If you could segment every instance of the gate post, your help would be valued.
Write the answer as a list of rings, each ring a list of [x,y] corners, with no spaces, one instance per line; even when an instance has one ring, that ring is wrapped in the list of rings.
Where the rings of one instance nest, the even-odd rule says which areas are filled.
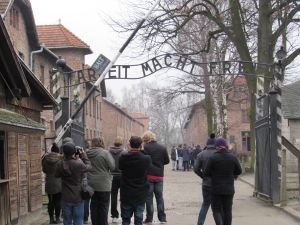
[[[282,93],[281,89],[282,85],[282,76],[283,78],[282,68],[280,64],[274,64],[274,78],[270,92],[270,119],[271,125],[270,134],[271,156],[271,180],[272,188],[271,192],[272,196],[273,204],[279,204],[281,201],[281,189],[282,157],[282,131],[281,133],[282,125],[281,95]]]

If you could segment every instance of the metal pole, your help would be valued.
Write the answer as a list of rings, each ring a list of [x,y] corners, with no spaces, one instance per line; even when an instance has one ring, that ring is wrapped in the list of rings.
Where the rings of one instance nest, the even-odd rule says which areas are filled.
[[[74,119],[83,107],[86,102],[88,99],[97,88],[100,84],[109,70],[111,69],[114,64],[120,56],[141,27],[147,19],[156,6],[159,4],[160,0],[157,0],[155,3],[145,15],[144,17],[139,23],[135,29],[120,49],[119,51],[103,72],[102,72],[100,76],[89,91],[78,107],[58,134],[55,140],[55,143],[58,143],[61,139],[64,134],[72,124]]]

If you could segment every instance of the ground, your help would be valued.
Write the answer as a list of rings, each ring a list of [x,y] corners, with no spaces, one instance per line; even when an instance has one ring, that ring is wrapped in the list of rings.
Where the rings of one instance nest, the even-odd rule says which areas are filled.
[[[168,224],[173,225],[197,225],[197,219],[202,200],[201,191],[201,179],[191,171],[187,172],[179,171],[171,171],[169,165],[165,170],[164,194],[165,200],[165,206]],[[236,189],[236,193],[234,197],[233,210],[233,225],[295,225],[300,225],[300,220],[294,217],[285,211],[277,207],[275,207],[263,201],[253,197],[253,186],[248,184],[252,182],[244,182],[251,180],[251,176],[245,176],[244,181],[239,179],[235,182]],[[38,220],[29,225],[45,225],[49,223],[46,210],[46,207]],[[212,215],[211,210],[209,210],[205,224],[206,225],[215,225]],[[158,220],[155,213],[155,224]],[[110,217],[108,222],[111,222]]]

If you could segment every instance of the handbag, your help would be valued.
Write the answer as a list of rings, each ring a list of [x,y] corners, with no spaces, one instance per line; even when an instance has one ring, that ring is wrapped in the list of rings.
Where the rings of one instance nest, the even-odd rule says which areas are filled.
[[[92,197],[94,193],[94,189],[90,186],[88,185],[88,181],[86,175],[86,173],[82,179],[82,187],[81,196],[83,200],[88,200]]]

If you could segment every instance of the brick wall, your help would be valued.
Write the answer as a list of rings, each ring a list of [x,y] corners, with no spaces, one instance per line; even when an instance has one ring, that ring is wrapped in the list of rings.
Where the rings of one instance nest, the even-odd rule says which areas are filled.
[[[143,125],[117,106],[111,103],[106,100],[103,100],[101,109],[102,121],[103,126],[102,129],[102,134],[104,138],[106,147],[112,146],[115,138],[120,135],[124,140],[124,144],[128,143],[129,138],[133,135],[140,136],[144,133],[144,127]]]

